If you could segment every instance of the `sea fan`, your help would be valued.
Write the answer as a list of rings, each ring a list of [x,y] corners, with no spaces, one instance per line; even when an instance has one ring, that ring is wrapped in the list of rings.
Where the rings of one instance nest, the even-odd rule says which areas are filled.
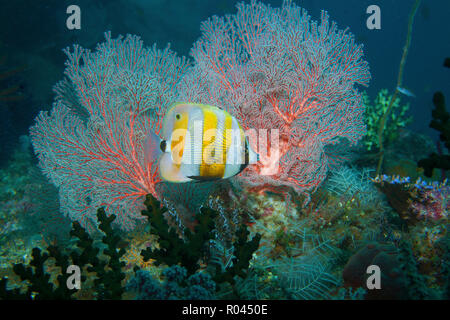
[[[357,196],[362,205],[368,205],[379,201],[379,193],[373,184],[370,179],[370,169],[365,169],[358,171],[357,169],[345,166],[341,166],[332,172],[326,183],[326,187],[329,192],[338,196],[342,196],[350,198]]]
[[[273,289],[270,284],[266,282],[260,281],[260,275],[252,269],[248,276],[244,279],[237,279],[235,286],[235,290],[236,290],[240,299],[251,300],[260,300],[269,298],[273,300]]]
[[[327,262],[323,262],[320,258],[307,255],[308,256],[292,257],[283,257],[279,260],[271,263],[266,267],[273,269],[278,276],[278,281],[290,295],[291,298],[304,300],[317,299],[330,299],[329,291],[340,282],[336,279],[333,275],[329,273],[329,265]]]

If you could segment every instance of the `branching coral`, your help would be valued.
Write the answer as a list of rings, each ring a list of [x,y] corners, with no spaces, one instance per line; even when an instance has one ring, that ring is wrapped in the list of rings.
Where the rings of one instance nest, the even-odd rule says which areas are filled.
[[[435,108],[432,112],[433,119],[430,123],[430,127],[436,130],[440,133],[440,139],[444,144],[447,150],[450,150],[450,113],[446,109],[444,95],[440,92],[436,92],[433,97],[433,103]],[[434,153],[430,154],[428,158],[422,159],[418,162],[418,166],[424,168],[424,174],[430,178],[433,174],[433,169],[436,168],[444,170],[450,170],[450,154],[444,154],[441,150],[441,154]]]
[[[33,146],[39,160],[39,166],[47,177],[58,189],[62,213],[91,230],[95,228],[95,213],[97,208],[105,206],[107,214],[114,213],[117,217],[116,222],[122,229],[131,230],[143,217],[140,212],[146,194],[151,193],[156,196],[156,185],[160,180],[156,167],[144,160],[144,137],[151,131],[159,133],[167,107],[175,100],[176,87],[188,65],[186,60],[176,56],[168,47],[164,50],[158,50],[155,46],[147,49],[137,36],[129,36],[112,39],[110,33],[106,33],[106,40],[97,46],[97,50],[93,52],[75,45],[72,50],[64,50],[68,57],[65,73],[67,77],[55,86],[56,98],[51,112],[41,112],[36,119],[36,123],[30,130]]]
[[[277,257],[274,256],[273,245],[272,246],[264,241],[261,247],[255,254],[255,268],[261,268],[273,274],[274,281],[283,288],[285,294],[285,298],[298,299],[323,299],[329,296],[329,292],[337,285],[338,281],[331,273],[331,269],[333,262],[337,255],[337,251],[328,239],[312,234],[307,228],[303,228],[299,227],[292,230],[286,230],[284,248],[284,252]]]
[[[186,228],[182,231],[184,239],[178,234],[176,229],[169,227],[164,214],[168,209],[164,207],[160,208],[160,202],[150,195],[147,195],[146,202],[147,209],[142,212],[143,215],[147,216],[151,227],[150,232],[158,236],[159,248],[148,248],[141,252],[145,262],[151,258],[155,260],[155,265],[159,265],[163,263],[169,266],[175,265],[179,263],[187,270],[188,274],[192,274],[201,267],[199,264],[201,259],[205,260],[206,255],[205,250],[209,241],[213,239],[214,219],[217,213],[211,209],[207,208],[202,208],[201,212],[196,216],[197,222],[193,231]]]
[[[379,147],[379,141],[378,132],[383,116],[387,111],[392,98],[387,89],[382,89],[377,95],[372,103],[367,93],[363,93],[363,101],[366,108],[365,111],[365,121],[367,129],[367,133],[363,138],[363,143],[368,151],[377,150]],[[404,128],[412,121],[412,117],[407,115],[409,108],[409,103],[401,104],[401,100],[398,96],[392,103],[391,111],[388,116],[382,135],[383,143],[387,145],[398,137],[398,132],[400,128]]]
[[[259,232],[263,235],[259,249],[255,253],[252,262],[252,268],[261,272],[263,282],[267,281],[268,285],[279,289],[274,291],[275,295],[285,299],[322,299],[328,297],[330,292],[336,288],[338,282],[337,278],[333,275],[332,270],[342,252],[334,244],[334,240],[328,237],[328,233],[324,232],[317,234],[310,226],[310,220],[305,217],[301,219],[289,220],[289,224],[279,226],[263,220],[255,220],[251,228],[255,232]]]
[[[26,292],[21,292],[20,288],[8,289],[6,277],[0,280],[0,299],[24,299],[31,300],[54,299],[72,299],[74,294],[78,294],[76,289],[69,289],[66,282],[71,274],[66,272],[69,265],[75,265],[86,271],[95,275],[90,279],[94,297],[98,299],[120,299],[124,291],[121,281],[126,277],[123,271],[124,263],[119,260],[124,255],[124,249],[119,250],[117,246],[120,239],[111,228],[111,224],[115,218],[114,214],[107,217],[103,209],[99,209],[97,215],[99,222],[99,229],[103,232],[102,239],[102,246],[94,246],[94,241],[78,222],[74,222],[71,235],[78,238],[76,244],[77,248],[70,250],[66,250],[52,245],[47,248],[47,252],[43,252],[38,248],[34,248],[32,252],[32,259],[29,265],[18,264],[14,265],[14,271],[23,281],[27,281]],[[49,266],[46,262],[51,258],[58,270],[56,279],[51,278],[51,274],[47,272]],[[81,280],[86,280],[86,276],[82,275]]]
[[[260,161],[243,172],[240,177],[242,181],[254,190],[268,190],[279,193],[285,193],[292,188],[298,192],[305,192],[316,189],[325,179],[330,163],[335,159],[325,152],[325,146],[347,140],[351,143],[356,143],[364,133],[363,116],[364,108],[356,85],[367,86],[370,79],[368,64],[363,58],[362,46],[357,44],[352,34],[338,29],[336,23],[330,21],[327,13],[323,10],[320,22],[312,21],[306,11],[289,1],[284,1],[281,8],[274,8],[252,0],[249,4],[241,3],[237,5],[237,13],[223,18],[213,17],[202,24],[202,36],[194,45],[191,53],[195,61],[194,66],[183,80],[180,96],[184,100],[217,105],[233,114],[249,134],[251,146],[260,153]]]
[[[380,124],[378,130],[378,140],[379,154],[379,158],[377,166],[376,175],[380,175],[384,157],[384,151],[383,136],[384,138],[383,132],[385,128],[386,122],[392,109],[394,103],[401,88],[403,84],[403,77],[404,69],[410,46],[412,37],[412,33],[413,25],[416,14],[422,0],[416,0],[414,3],[409,16],[408,23],[408,27],[405,45],[404,44],[402,57],[400,63],[397,80],[396,87],[392,96],[389,103],[388,107],[386,111],[381,118]]]
[[[151,227],[150,232],[158,236],[159,248],[148,248],[140,253],[146,261],[153,258],[155,265],[165,264],[169,266],[180,265],[186,270],[188,275],[190,275],[201,269],[201,265],[207,265],[207,270],[210,271],[215,282],[220,283],[228,283],[233,285],[236,277],[245,278],[253,252],[258,248],[261,235],[257,234],[248,240],[249,232],[245,225],[241,225],[230,238],[233,240],[230,255],[230,261],[225,265],[217,262],[221,259],[214,259],[208,249],[212,244],[215,237],[215,220],[218,214],[216,211],[210,208],[202,207],[199,214],[196,215],[196,222],[192,231],[186,228],[183,231],[181,236],[174,228],[170,228],[165,219],[164,214],[168,209],[164,207],[160,207],[160,202],[155,199],[152,195],[148,195],[145,203],[148,209],[142,212],[148,217]]]
[[[313,195],[311,201],[306,207],[301,209],[301,213],[304,217],[305,221],[313,231],[322,234],[327,234],[330,240],[332,240],[334,245],[346,250],[354,250],[362,242],[381,237],[384,237],[385,217],[389,211],[389,209],[381,194],[374,193],[369,195],[361,194],[359,192],[351,193],[343,191],[339,194],[321,189]],[[362,181],[362,184],[371,189],[372,187],[369,182]]]
[[[205,272],[201,272],[188,276],[186,269],[178,265],[174,265],[163,270],[162,274],[163,280],[162,282],[153,277],[148,271],[140,270],[136,272],[136,276],[128,282],[127,289],[132,290],[137,292],[136,300],[171,300],[175,299],[202,300],[209,300],[214,299],[215,295],[216,285],[209,274]]]
[[[370,180],[370,169],[363,169],[359,171],[355,168],[351,168],[346,166],[342,166],[333,171],[327,181],[325,186],[330,193],[337,196],[351,198],[355,198],[364,206],[374,203],[379,200],[378,192]]]
[[[289,294],[288,298],[295,299],[309,300],[312,299],[325,299],[330,298],[329,292],[338,284],[337,279],[331,274],[328,266],[312,256],[293,258],[289,257],[284,257],[277,261],[269,264],[268,268],[272,268],[277,275],[280,285],[282,285]]]

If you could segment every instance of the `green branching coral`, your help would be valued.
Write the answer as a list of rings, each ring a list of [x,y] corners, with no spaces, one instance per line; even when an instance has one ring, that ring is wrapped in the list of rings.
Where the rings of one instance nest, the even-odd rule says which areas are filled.
[[[377,95],[372,104],[367,93],[363,93],[363,102],[366,108],[365,113],[367,132],[362,142],[368,151],[379,148],[378,135],[381,120],[387,111],[392,98],[387,89],[382,89]],[[383,138],[384,144],[388,144],[397,138],[399,128],[404,128],[412,121],[412,117],[406,115],[409,109],[409,103],[402,105],[400,98],[396,98],[393,103],[391,111],[386,122],[383,134]]]
[[[104,233],[101,246],[95,246],[93,238],[84,230],[78,222],[74,222],[70,234],[77,239],[76,248],[67,250],[54,246],[49,246],[43,254],[39,248],[32,249],[32,259],[29,265],[18,264],[14,265],[13,270],[23,281],[27,281],[28,285],[24,293],[19,288],[7,289],[7,278],[0,279],[0,299],[48,300],[63,299],[72,299],[77,290],[67,288],[67,280],[70,274],[66,272],[69,265],[77,265],[81,270],[85,269],[89,272],[93,272],[95,276],[93,286],[97,299],[120,299],[124,291],[122,281],[126,277],[123,271],[124,263],[120,261],[121,256],[125,253],[124,249],[118,249],[119,236],[112,230],[111,225],[115,218],[114,214],[108,217],[103,209],[98,209],[97,214],[100,230]],[[50,258],[54,259],[54,264],[59,270],[57,278],[57,286],[51,281],[51,274],[46,271],[48,266],[47,262]],[[86,277],[81,275],[82,289]]]
[[[97,216],[99,223],[99,228],[104,234],[102,238],[102,242],[105,247],[101,250],[94,248],[90,238],[84,229],[77,223],[74,225],[74,229],[70,234],[79,238],[77,246],[83,250],[81,254],[92,252],[88,259],[80,262],[85,262],[90,265],[87,270],[90,272],[95,272],[96,276],[94,280],[94,287],[97,294],[97,299],[120,299],[124,291],[121,283],[125,276],[123,269],[125,263],[119,260],[125,253],[125,249],[118,249],[118,244],[121,239],[112,228],[112,224],[115,219],[115,215],[111,215],[107,217],[103,207],[97,211]],[[77,262],[75,258],[75,251],[71,255],[73,261]],[[98,256],[98,251],[107,259],[103,259]]]
[[[179,264],[185,268],[190,275],[200,268],[199,261],[205,257],[205,249],[208,242],[214,238],[214,220],[217,214],[214,210],[204,207],[200,208],[200,213],[196,215],[197,223],[192,233],[187,227],[183,231],[184,239],[180,238],[175,229],[170,227],[165,218],[163,213],[167,212],[167,208],[160,206],[160,202],[151,195],[147,195],[145,204],[148,208],[141,213],[148,218],[150,225],[150,233],[159,236],[159,249],[148,248],[140,253],[146,262],[150,259],[155,259],[155,265],[165,264],[169,266]]]
[[[63,281],[68,279],[65,276],[58,277],[58,281],[61,285],[56,288],[50,280],[51,275],[45,271],[45,263],[51,256],[51,254],[44,252],[43,254],[39,248],[33,248],[32,253],[32,259],[29,265],[25,266],[22,264],[15,264],[13,268],[14,272],[24,281],[28,281],[28,286],[25,292],[21,292],[18,288],[11,290],[7,289],[7,279],[3,278],[0,282],[0,299],[27,300],[43,300],[66,299],[70,299],[72,294],[76,293],[76,289],[69,290]]]
[[[214,297],[214,292],[226,285],[232,289],[232,297],[238,297],[238,290],[235,284],[236,280],[244,281],[250,273],[250,261],[259,245],[260,235],[256,234],[250,240],[247,228],[244,224],[233,234],[233,257],[231,263],[224,268],[215,264],[208,249],[215,234],[217,211],[203,206],[197,215],[193,230],[186,228],[179,234],[175,228],[170,228],[164,215],[168,211],[153,196],[148,195],[145,203],[148,208],[141,213],[148,217],[151,233],[158,236],[158,249],[147,248],[140,253],[145,260],[154,259],[154,265],[168,264],[163,274],[167,281],[162,283],[155,279],[150,281],[142,288],[140,279],[149,278],[150,274],[136,270],[137,288],[139,294],[148,298],[168,297],[178,299],[210,299]],[[102,234],[101,243],[84,230],[78,222],[74,222],[70,235],[76,239],[74,248],[64,249],[51,245],[43,252],[38,248],[33,249],[32,260],[28,266],[18,264],[14,266],[14,271],[22,280],[27,282],[25,290],[18,288],[8,288],[8,279],[4,278],[0,280],[0,299],[46,300],[79,298],[75,289],[68,289],[66,283],[71,274],[66,272],[70,265],[76,265],[82,270],[81,283],[81,297],[87,293],[86,289],[97,299],[121,299],[125,289],[122,284],[125,277],[124,269],[125,263],[120,260],[125,252],[123,248],[119,250],[120,236],[111,228],[115,218],[114,214],[108,217],[103,209],[97,211],[98,229]],[[146,274],[144,278],[138,276]],[[178,275],[176,279],[171,275]]]
[[[234,250],[234,256],[229,267],[225,270],[219,266],[216,267],[216,273],[214,279],[217,283],[226,282],[234,284],[235,280],[234,278],[238,276],[242,278],[246,278],[247,274],[247,270],[249,267],[249,263],[251,259],[254,252],[258,249],[261,237],[261,234],[256,234],[251,240],[247,240],[250,233],[244,224],[236,233],[237,241],[233,244]]]
[[[145,203],[148,208],[141,213],[147,217],[150,224],[150,232],[158,237],[159,248],[155,249],[149,248],[142,250],[141,254],[145,261],[153,258],[155,265],[165,264],[170,267],[178,265],[188,272],[186,276],[196,274],[201,268],[200,261],[206,265],[206,271],[211,275],[212,279],[217,285],[217,291],[224,291],[224,286],[231,290],[229,297],[235,298],[239,296],[236,285],[237,279],[239,282],[248,277],[250,264],[254,252],[258,249],[261,238],[261,234],[256,234],[250,239],[250,233],[245,225],[241,226],[232,237],[234,240],[232,244],[232,257],[230,262],[225,266],[219,263],[220,259],[214,256],[209,249],[214,241],[215,229],[216,229],[215,220],[218,212],[210,208],[202,207],[196,217],[197,222],[192,232],[189,228],[182,229],[183,238],[178,234],[175,228],[170,228],[164,216],[168,209],[160,206],[160,202],[151,195],[147,195]]]

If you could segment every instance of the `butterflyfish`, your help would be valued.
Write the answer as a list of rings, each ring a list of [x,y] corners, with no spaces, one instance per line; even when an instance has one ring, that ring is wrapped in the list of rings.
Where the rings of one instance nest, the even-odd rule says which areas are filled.
[[[162,127],[162,139],[152,132],[147,135],[144,147],[146,162],[158,161],[160,175],[163,180],[176,183],[195,181],[209,181],[229,178],[240,173],[250,164],[256,163],[259,159],[258,154],[252,150],[242,128],[237,119],[224,110],[214,106],[194,103],[180,103],[171,107],[164,117]]]

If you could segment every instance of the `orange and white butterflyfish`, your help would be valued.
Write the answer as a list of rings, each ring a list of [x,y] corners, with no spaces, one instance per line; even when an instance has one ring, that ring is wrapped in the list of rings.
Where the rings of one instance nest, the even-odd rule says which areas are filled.
[[[180,103],[171,107],[163,120],[162,133],[162,139],[152,132],[147,135],[145,143],[146,162],[158,160],[160,175],[164,181],[179,183],[193,181],[209,181],[229,178],[240,173],[250,164],[256,163],[260,157],[251,149],[241,126],[235,118],[227,112],[215,106],[191,103]]]

